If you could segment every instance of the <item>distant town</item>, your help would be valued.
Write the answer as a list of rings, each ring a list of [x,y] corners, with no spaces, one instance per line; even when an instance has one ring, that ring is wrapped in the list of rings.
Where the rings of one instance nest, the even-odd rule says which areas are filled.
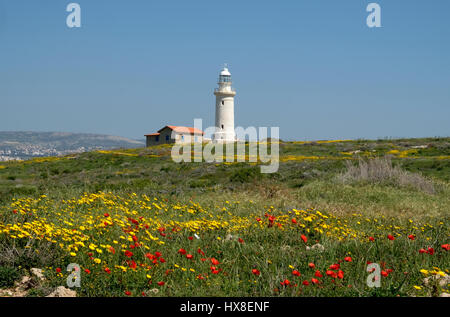
[[[144,142],[115,136],[92,134],[71,133],[51,132],[0,132],[0,161],[25,160],[37,157],[59,156],[96,150],[104,150],[116,148],[133,148],[146,146]]]

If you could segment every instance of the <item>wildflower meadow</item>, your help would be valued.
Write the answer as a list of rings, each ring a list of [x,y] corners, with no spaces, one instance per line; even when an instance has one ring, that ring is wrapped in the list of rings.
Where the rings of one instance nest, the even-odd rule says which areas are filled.
[[[255,163],[206,163],[176,164],[170,160],[170,148],[163,146],[147,149],[92,152],[63,157],[3,163],[0,169],[0,288],[7,289],[23,276],[31,275],[30,268],[41,268],[44,278],[35,283],[25,296],[46,296],[57,286],[66,286],[73,273],[73,268],[66,270],[70,263],[75,264],[80,287],[73,287],[78,296],[308,296],[440,296],[448,291],[449,257],[449,139],[421,140],[340,141],[316,143],[281,142],[280,171],[272,175],[261,175]],[[372,175],[371,162],[386,160],[381,166],[398,172]],[[423,143],[430,144],[426,149],[412,151],[410,147]],[[359,166],[368,169],[360,180],[355,168]]]

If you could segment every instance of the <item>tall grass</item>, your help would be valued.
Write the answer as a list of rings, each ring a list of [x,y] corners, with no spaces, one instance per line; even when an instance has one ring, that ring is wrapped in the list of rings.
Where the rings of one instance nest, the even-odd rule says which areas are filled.
[[[343,183],[355,183],[360,182],[367,183],[391,185],[401,187],[411,187],[430,194],[436,194],[436,189],[432,181],[419,174],[406,171],[397,166],[393,166],[389,156],[365,160],[360,158],[356,165],[350,162],[346,162],[347,167],[346,171],[338,175],[338,180]]]

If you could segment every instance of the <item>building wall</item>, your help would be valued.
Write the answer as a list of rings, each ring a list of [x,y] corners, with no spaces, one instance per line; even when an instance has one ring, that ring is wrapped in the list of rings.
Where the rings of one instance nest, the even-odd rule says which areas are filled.
[[[235,92],[217,91],[215,92],[216,98],[216,112],[215,119],[216,131],[214,134],[214,141],[224,141],[231,142],[235,141],[234,111],[234,96]]]
[[[146,146],[148,147],[153,145],[157,145],[160,144],[159,139],[157,139],[157,136],[146,136]]]
[[[184,143],[199,142],[203,142],[203,135],[192,135],[188,133],[179,133],[175,132],[175,137],[176,138],[172,139],[172,130],[169,128],[165,128],[159,132],[159,138],[157,141],[157,136],[146,136],[146,143],[147,147],[150,146],[163,144]]]

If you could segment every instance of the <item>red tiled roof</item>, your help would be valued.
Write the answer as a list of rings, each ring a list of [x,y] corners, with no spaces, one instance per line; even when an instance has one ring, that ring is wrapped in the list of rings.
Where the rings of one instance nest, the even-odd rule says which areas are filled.
[[[161,134],[159,133],[152,133],[154,134],[149,134],[143,136],[157,136]]]
[[[160,132],[164,129],[167,128],[168,128],[176,132],[182,133],[199,134],[203,135],[204,133],[204,132],[196,128],[191,127],[175,126],[166,126],[161,129],[157,131]]]

